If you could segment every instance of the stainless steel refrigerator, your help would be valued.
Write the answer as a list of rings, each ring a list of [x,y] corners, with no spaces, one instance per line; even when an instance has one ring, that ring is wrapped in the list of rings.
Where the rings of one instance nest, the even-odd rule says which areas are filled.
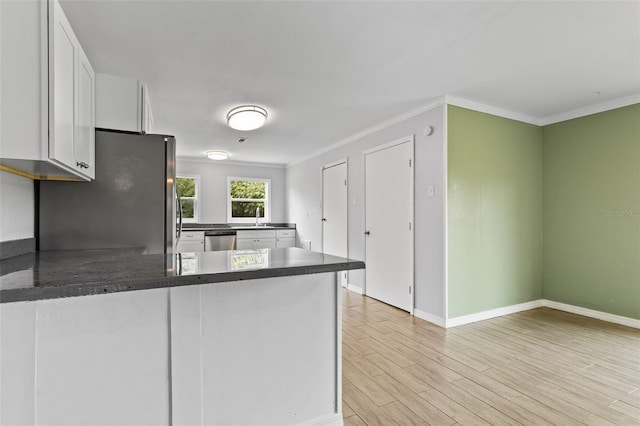
[[[39,221],[38,240],[39,250],[93,249],[112,248],[141,248],[146,253],[172,253],[175,249],[177,230],[177,211],[175,179],[175,138],[171,136],[130,134],[97,130],[95,141],[95,180],[91,182],[72,182],[42,181],[38,188],[39,207],[38,211]]]

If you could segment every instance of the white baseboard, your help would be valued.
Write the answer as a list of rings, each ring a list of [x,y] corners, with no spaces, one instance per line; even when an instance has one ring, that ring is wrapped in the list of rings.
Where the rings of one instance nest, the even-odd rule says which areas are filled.
[[[364,292],[362,288],[351,284],[347,284],[346,289],[355,293],[362,294],[360,295],[364,294]]]
[[[414,309],[414,316],[441,327],[445,327],[445,322],[444,318],[427,313],[427,312],[416,309]]]
[[[484,320],[506,315],[531,309],[538,308],[543,306],[543,299],[517,304],[476,313],[447,319],[445,327],[449,328]]]
[[[430,319],[439,319],[426,313],[416,310],[414,311],[416,316],[425,320],[444,327],[449,328],[493,318],[527,310],[543,307],[547,307],[592,318],[622,325],[634,328],[640,329],[640,320],[567,304],[544,299],[537,300],[476,313],[448,319],[446,320],[444,325]]]
[[[542,306],[551,308],[584,316],[605,321],[630,327],[640,329],[640,320],[590,309],[553,301],[544,299],[542,299]]]
[[[322,416],[299,424],[299,426],[342,426],[344,425],[342,413],[333,413],[328,415]]]

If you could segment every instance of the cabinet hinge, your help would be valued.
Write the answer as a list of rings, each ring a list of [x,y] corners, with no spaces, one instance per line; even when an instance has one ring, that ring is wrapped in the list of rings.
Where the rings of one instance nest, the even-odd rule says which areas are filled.
[[[345,178],[344,182],[344,186],[347,186],[347,181]]]
[[[412,292],[412,288],[413,287],[409,286],[409,294],[413,293]]]
[[[411,169],[412,165],[412,161],[413,160],[409,159],[409,166]]]
[[[413,223],[409,222],[409,229],[411,232],[412,228],[412,224]]]

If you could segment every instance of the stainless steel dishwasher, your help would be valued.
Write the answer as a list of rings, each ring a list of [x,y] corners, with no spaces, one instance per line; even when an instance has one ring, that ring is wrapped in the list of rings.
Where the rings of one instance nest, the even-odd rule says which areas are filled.
[[[236,250],[236,230],[210,230],[205,232],[205,251]]]

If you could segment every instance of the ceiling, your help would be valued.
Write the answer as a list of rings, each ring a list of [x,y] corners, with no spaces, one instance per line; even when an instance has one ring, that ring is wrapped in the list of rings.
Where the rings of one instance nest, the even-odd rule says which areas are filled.
[[[481,1],[319,1],[61,0],[62,6],[96,71],[138,78],[147,83],[157,132],[176,135],[178,156],[204,158],[205,150],[222,149],[231,152],[230,160],[288,165],[371,127],[425,105],[446,94],[522,114],[539,119],[640,93],[640,2],[584,1],[545,2]],[[224,115],[233,106],[254,102],[270,111],[266,126],[246,133],[227,128]],[[243,145],[235,141],[240,137],[248,138]]]

